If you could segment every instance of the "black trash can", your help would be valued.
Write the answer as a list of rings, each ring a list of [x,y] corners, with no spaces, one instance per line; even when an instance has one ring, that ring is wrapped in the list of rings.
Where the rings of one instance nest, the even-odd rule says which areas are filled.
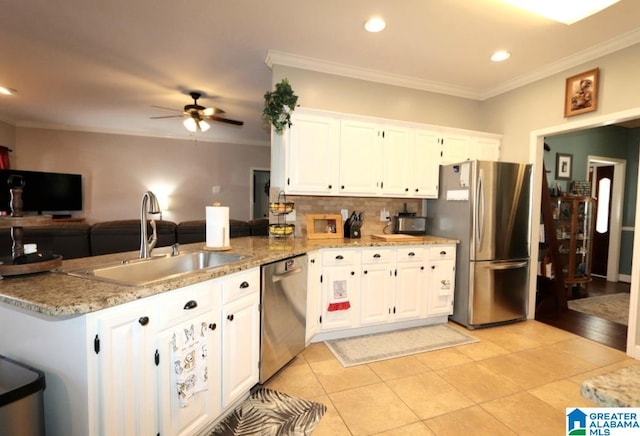
[[[43,392],[45,388],[45,377],[43,372],[0,355],[0,434],[7,436],[45,436],[44,415],[44,407]]]

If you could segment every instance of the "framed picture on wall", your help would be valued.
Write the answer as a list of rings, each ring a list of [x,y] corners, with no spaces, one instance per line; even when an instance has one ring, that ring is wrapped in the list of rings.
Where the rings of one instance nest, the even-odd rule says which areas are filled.
[[[565,102],[565,112],[564,116],[568,117],[588,112],[595,111],[597,107],[598,95],[599,69],[597,68],[584,72],[566,79]]]
[[[573,154],[556,153],[556,167],[555,180],[571,180],[572,176],[572,162]]]

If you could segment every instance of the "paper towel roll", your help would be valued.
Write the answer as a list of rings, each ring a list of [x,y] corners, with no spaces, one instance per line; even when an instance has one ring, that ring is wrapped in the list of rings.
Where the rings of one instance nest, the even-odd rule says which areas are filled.
[[[206,206],[206,247],[213,249],[222,249],[229,248],[229,208],[220,206]]]

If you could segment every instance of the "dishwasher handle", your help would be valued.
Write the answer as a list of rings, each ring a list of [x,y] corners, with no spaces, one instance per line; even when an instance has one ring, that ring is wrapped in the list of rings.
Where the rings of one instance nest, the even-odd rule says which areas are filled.
[[[292,275],[294,275],[302,272],[303,271],[302,267],[300,267],[281,273],[274,273],[272,276],[272,280],[274,283],[284,279]]]

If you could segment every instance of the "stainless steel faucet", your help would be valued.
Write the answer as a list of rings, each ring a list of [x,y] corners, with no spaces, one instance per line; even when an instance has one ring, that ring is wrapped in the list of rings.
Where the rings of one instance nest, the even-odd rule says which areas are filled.
[[[149,223],[152,229],[152,233],[151,237],[148,237],[147,230],[147,214],[160,214],[161,212],[157,198],[151,191],[147,191],[142,197],[141,206],[141,231],[140,258],[142,259],[151,257],[151,253],[157,242],[156,225],[155,220],[151,219]]]

